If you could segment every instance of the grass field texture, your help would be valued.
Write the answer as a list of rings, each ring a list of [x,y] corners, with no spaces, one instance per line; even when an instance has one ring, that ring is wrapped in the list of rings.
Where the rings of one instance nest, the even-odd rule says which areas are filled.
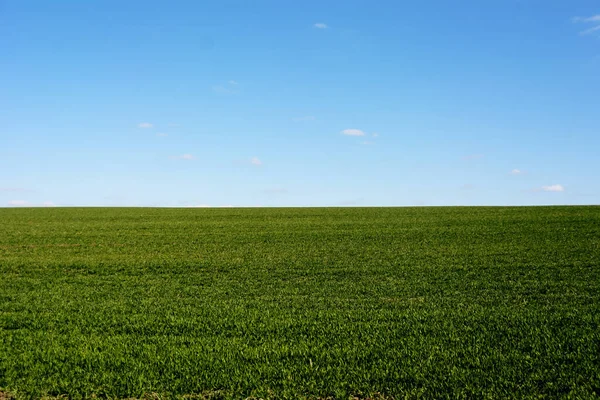
[[[337,398],[378,396],[388,398],[520,398],[557,397],[590,398],[600,396],[600,207],[315,208],[289,209],[164,209],[126,208],[0,209],[0,396],[22,398],[65,395],[71,398],[126,398],[147,396],[217,398]]]

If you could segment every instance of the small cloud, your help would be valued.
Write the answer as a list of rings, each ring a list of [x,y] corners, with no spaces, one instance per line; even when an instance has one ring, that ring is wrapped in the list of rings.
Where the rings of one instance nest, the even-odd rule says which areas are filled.
[[[30,204],[28,201],[22,200],[12,200],[8,202],[9,207],[10,206],[14,206],[18,207],[27,206]]]
[[[548,192],[564,192],[565,190],[565,189],[562,185],[558,184],[553,184],[555,185],[543,186],[542,186],[541,190]]]
[[[156,133],[156,136],[159,137],[166,137],[169,135],[166,133]]]
[[[582,35],[587,35],[600,30],[600,25],[593,27],[588,29],[581,32],[579,33]]]
[[[357,129],[346,129],[340,132],[344,135],[351,136],[365,136],[365,132],[361,130]]]
[[[574,17],[572,20],[577,23],[578,22],[600,22],[600,14],[589,17]]]
[[[375,143],[372,141],[364,141],[359,144],[364,145],[371,145]]]
[[[303,117],[296,117],[291,119],[295,122],[302,122],[315,121],[317,118],[314,116],[305,116]]]
[[[42,206],[47,207],[56,207],[56,204],[50,201],[46,201],[42,203]]]
[[[481,159],[485,156],[481,154],[475,154],[471,155],[463,156],[462,159],[468,161],[474,160]]]
[[[374,138],[379,137],[379,134],[377,133],[372,133],[372,137],[376,137]]]
[[[327,29],[328,27],[329,26],[324,23],[315,23],[314,26],[315,28],[320,29]]]
[[[261,160],[257,157],[253,157],[250,159],[250,163],[253,165],[257,166],[261,166],[263,164]]]
[[[139,124],[138,123],[138,127],[144,129],[154,128],[153,127],[153,123],[143,122]]]
[[[513,175],[520,175],[524,174],[524,171],[518,169],[514,169],[510,171],[510,174]]]
[[[238,94],[239,92],[237,88],[235,87],[239,84],[235,81],[229,81],[228,80],[227,85],[216,85],[212,87],[213,91],[217,94],[222,95],[229,95]]]
[[[181,126],[180,124],[174,123],[170,123],[166,125],[169,127],[171,127],[176,128]]]
[[[571,20],[575,23],[584,23],[593,24],[596,25],[579,33],[582,35],[587,35],[597,31],[600,31],[600,14],[589,17],[576,17]]]
[[[196,158],[193,155],[189,154],[182,154],[184,155],[170,157],[174,159],[189,160],[193,160]]]

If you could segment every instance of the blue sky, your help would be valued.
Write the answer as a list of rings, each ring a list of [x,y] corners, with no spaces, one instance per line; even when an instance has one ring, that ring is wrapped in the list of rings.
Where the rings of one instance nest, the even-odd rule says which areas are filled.
[[[127,1],[52,1],[0,0],[0,206],[368,206],[600,204],[600,2],[588,0],[416,1]]]

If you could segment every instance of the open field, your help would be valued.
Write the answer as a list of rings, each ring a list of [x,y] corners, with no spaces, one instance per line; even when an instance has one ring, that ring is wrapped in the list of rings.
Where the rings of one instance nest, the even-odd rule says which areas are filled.
[[[590,398],[600,396],[600,207],[586,207],[231,209],[0,209],[0,392],[21,398],[48,396],[128,398],[153,393],[169,398],[186,395],[233,398],[253,396],[266,398],[367,397],[379,393],[388,397],[457,398],[557,397]]]

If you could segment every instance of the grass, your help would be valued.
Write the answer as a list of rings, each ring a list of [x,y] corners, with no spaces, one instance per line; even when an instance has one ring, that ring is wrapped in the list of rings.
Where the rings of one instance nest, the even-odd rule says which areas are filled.
[[[239,398],[446,398],[592,398],[600,396],[600,207],[584,207],[232,209],[143,209],[136,208],[0,209],[0,397],[31,398]]]

